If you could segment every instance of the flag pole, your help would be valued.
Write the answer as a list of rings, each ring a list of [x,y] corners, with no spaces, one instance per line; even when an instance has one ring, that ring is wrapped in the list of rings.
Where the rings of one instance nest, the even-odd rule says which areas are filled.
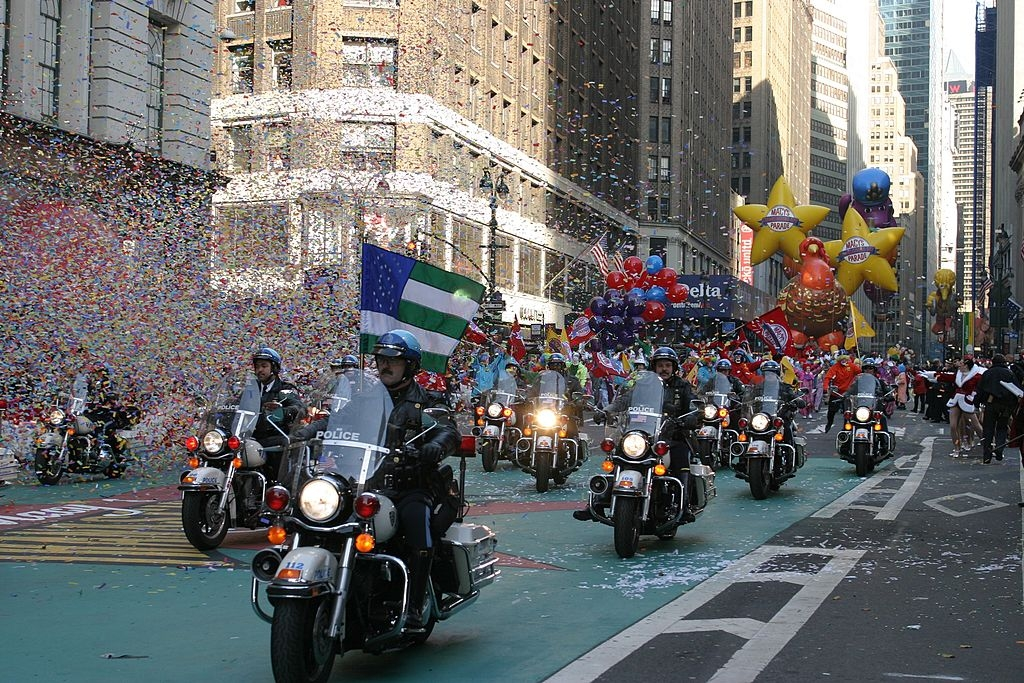
[[[859,341],[857,331],[857,321],[854,304],[852,297],[849,301],[850,307],[852,329],[855,345],[854,349],[857,356],[860,357],[859,348]]]

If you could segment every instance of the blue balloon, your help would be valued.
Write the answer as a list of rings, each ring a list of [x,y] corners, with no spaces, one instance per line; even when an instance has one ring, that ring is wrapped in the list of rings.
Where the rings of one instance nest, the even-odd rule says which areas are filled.
[[[627,300],[628,300],[630,296],[635,296],[643,300],[645,294],[645,290],[639,287],[635,287],[630,289],[626,296]]]
[[[624,319],[618,315],[610,316],[606,319],[605,330],[611,331],[614,334],[618,334],[624,323]]]
[[[601,331],[604,327],[606,323],[606,319],[601,316],[595,315],[589,319],[589,324],[592,331],[597,332]]]
[[[649,275],[654,275],[665,266],[661,257],[657,255],[652,255],[646,260],[645,266]]]
[[[662,287],[654,284],[646,293],[645,297],[647,301],[655,301],[663,303],[667,302],[667,295],[666,290]]]
[[[624,315],[629,316],[638,316],[642,314],[645,309],[645,301],[643,297],[631,297],[626,300],[626,310],[624,311]]]
[[[631,319],[631,326],[634,333],[640,333],[644,328],[646,322],[643,317],[637,316],[633,316]]]
[[[596,316],[602,316],[606,315],[608,304],[607,300],[601,297],[594,297],[589,304],[590,311]]]

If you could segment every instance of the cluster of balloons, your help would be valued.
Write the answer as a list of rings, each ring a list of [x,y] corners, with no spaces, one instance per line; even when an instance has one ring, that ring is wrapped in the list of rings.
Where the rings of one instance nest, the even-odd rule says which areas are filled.
[[[647,334],[646,324],[663,319],[666,314],[666,304],[684,302],[689,296],[688,286],[678,282],[678,274],[674,269],[665,267],[661,257],[653,254],[645,262],[635,255],[624,259],[622,271],[611,271],[606,278],[607,291],[603,295],[592,299],[585,313],[588,317],[591,330],[595,335],[587,344],[595,351],[615,350],[621,351],[629,347],[639,338],[645,338]]]

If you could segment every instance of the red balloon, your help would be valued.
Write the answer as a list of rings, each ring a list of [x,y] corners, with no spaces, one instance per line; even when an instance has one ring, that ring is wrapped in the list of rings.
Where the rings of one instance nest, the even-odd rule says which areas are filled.
[[[807,345],[808,341],[808,336],[802,332],[797,330],[791,330],[791,335],[794,346],[798,349],[802,349]]]
[[[655,284],[654,277],[650,275],[646,270],[637,278],[637,282],[636,286],[646,291]]]
[[[627,279],[625,274],[619,271],[611,271],[606,278],[606,282],[609,289],[621,289],[625,284]]]
[[[833,346],[839,348],[843,348],[843,344],[845,340],[845,334],[841,331],[835,331],[818,337],[817,342],[820,348],[828,350]]]
[[[667,311],[663,303],[656,301],[647,301],[645,304],[645,310],[641,315],[647,322],[652,322],[663,319]]]
[[[677,273],[674,269],[665,267],[658,271],[654,278],[656,284],[666,289],[667,290],[677,283]]]
[[[668,300],[673,303],[678,303],[686,301],[689,295],[689,288],[684,284],[677,282],[667,288],[666,293]]]
[[[630,256],[624,260],[623,269],[627,274],[634,276],[639,275],[644,269],[644,263],[638,256]]]

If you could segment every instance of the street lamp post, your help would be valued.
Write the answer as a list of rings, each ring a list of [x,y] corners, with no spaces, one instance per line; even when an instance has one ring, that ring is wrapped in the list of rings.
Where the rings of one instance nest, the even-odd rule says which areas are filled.
[[[509,247],[505,245],[498,245],[496,235],[498,226],[497,215],[498,198],[506,199],[510,191],[505,181],[505,171],[499,175],[496,182],[492,179],[490,171],[485,169],[479,183],[479,188],[489,194],[490,219],[489,223],[488,266],[490,290],[486,299],[490,305],[487,311],[499,313],[504,310],[504,304],[497,286],[497,249]]]

